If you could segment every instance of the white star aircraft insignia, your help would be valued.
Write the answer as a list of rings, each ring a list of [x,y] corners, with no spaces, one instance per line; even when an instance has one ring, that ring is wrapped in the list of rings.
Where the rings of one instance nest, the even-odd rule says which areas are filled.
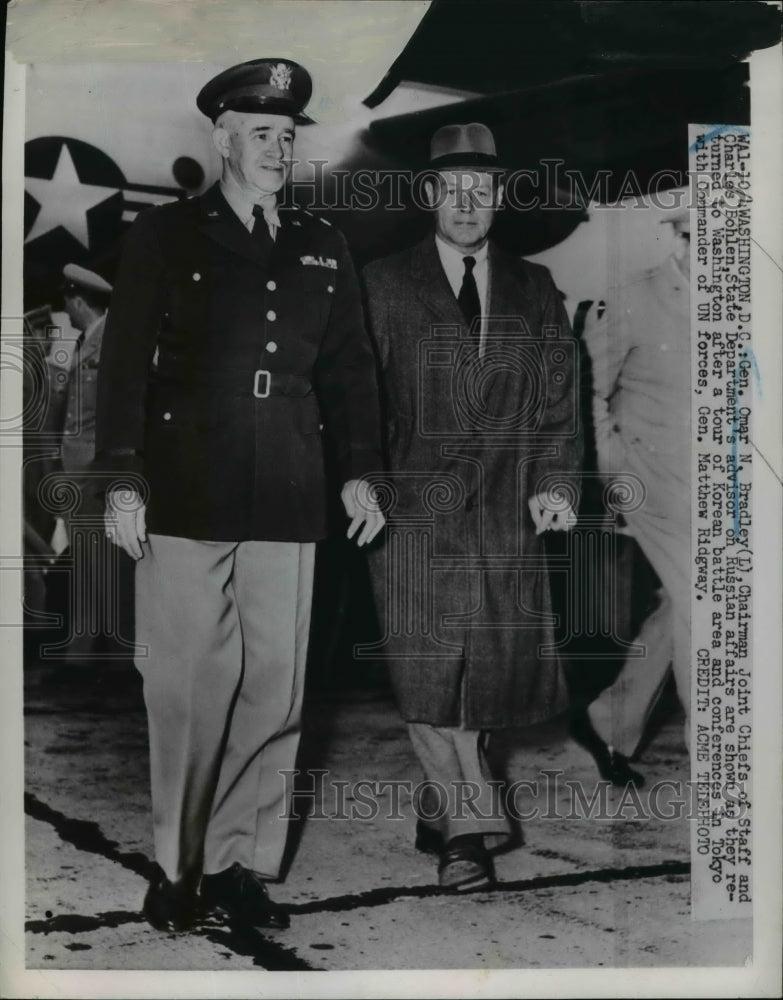
[[[84,247],[89,248],[88,211],[117,193],[119,189],[83,183],[79,177],[68,147],[63,143],[52,179],[26,178],[26,189],[40,206],[40,210],[25,240],[26,244],[61,226],[74,236]]]

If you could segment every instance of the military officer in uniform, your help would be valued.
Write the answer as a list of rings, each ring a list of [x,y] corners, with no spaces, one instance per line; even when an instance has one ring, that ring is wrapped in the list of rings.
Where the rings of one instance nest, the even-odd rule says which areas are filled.
[[[88,467],[94,459],[95,437],[96,380],[108,306],[113,287],[98,274],[78,265],[70,263],[63,268],[63,297],[65,308],[72,325],[79,333],[71,363],[66,393],[65,419],[63,429],[62,458],[64,469],[75,472]]]
[[[113,656],[130,655],[132,635],[132,621],[128,613],[132,591],[132,562],[123,552],[111,551],[102,533],[91,529],[90,518],[100,521],[104,505],[95,491],[92,466],[95,456],[95,435],[97,374],[106,318],[112,287],[102,276],[77,264],[69,263],[64,267],[62,291],[65,309],[74,329],[79,331],[65,384],[59,454],[60,469],[80,491],[76,521],[57,518],[51,546],[59,553],[70,547],[74,561],[69,638],[62,657],[71,663],[97,660],[110,652]]]
[[[143,212],[127,236],[107,325],[99,382],[98,443],[101,462],[117,476],[107,496],[107,529],[136,560],[137,641],[149,723],[155,853],[160,870],[148,889],[143,912],[160,929],[185,929],[193,922],[199,884],[201,901],[247,926],[284,928],[289,915],[268,896],[266,883],[278,876],[286,837],[287,787],[280,772],[293,768],[299,737],[315,542],[328,534],[322,432],[331,436],[351,536],[364,545],[382,528],[383,518],[363,477],[380,469],[378,405],[373,353],[365,332],[358,283],[343,236],[325,221],[277,203],[291,169],[295,125],[310,121],[302,112],[313,89],[307,70],[287,59],[259,59],[228,69],[203,86],[197,107],[213,121],[213,141],[222,161],[222,178],[202,196]]]
[[[643,657],[628,657],[616,679],[575,720],[572,734],[592,752],[602,776],[618,785],[645,783],[642,775],[628,763],[641,740],[648,719],[670,673],[674,674],[678,695],[688,720],[690,700],[690,406],[690,221],[688,209],[675,213],[663,225],[673,225],[674,249],[662,265],[624,285],[609,290],[600,309],[589,312],[583,337],[592,362],[594,427],[599,468],[607,475],[630,472],[643,482],[646,494],[638,509],[626,515],[628,526],[662,583],[658,605],[647,618],[634,642],[644,647]]]

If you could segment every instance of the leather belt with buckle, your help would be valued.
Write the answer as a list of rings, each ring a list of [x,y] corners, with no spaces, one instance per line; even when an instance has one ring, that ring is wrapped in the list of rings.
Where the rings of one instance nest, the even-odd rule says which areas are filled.
[[[262,370],[260,369],[255,372],[254,378],[253,395],[257,398],[266,398],[270,395],[271,381],[272,381],[271,374],[268,370]]]
[[[265,399],[271,396],[283,396],[304,397],[312,391],[312,384],[308,375],[277,373],[264,369],[253,371],[234,369],[218,369],[214,370],[194,369],[187,369],[171,363],[158,363],[157,377],[167,383],[175,383],[186,389],[201,389],[220,390],[241,396],[252,396],[258,399]]]

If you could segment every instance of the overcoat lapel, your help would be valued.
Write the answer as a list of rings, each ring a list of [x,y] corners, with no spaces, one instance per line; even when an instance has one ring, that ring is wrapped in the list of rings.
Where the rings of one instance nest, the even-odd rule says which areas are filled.
[[[530,290],[514,268],[514,260],[489,241],[489,306],[487,312],[488,317],[495,318],[495,323],[488,323],[490,336],[500,320],[499,333],[509,334],[509,319],[523,316],[528,317],[538,311]],[[416,283],[417,297],[440,321],[464,325],[464,318],[441,264],[433,235],[414,248],[412,255],[410,273]]]
[[[433,235],[414,248],[411,263],[411,275],[416,283],[418,299],[439,321],[462,326],[464,322],[464,317],[441,264]]]
[[[536,315],[538,307],[524,278],[515,267],[515,261],[491,242],[489,246],[489,281],[488,336],[491,342],[493,333],[503,335],[512,332],[508,323],[514,320],[518,330],[518,320],[524,316],[529,323],[530,317]]]

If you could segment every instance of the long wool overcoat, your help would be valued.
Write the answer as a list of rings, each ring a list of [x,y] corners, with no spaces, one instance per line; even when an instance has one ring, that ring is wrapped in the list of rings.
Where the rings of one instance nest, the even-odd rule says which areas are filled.
[[[371,556],[371,573],[384,636],[377,652],[388,660],[398,704],[405,720],[480,729],[527,725],[553,715],[566,705],[565,687],[557,653],[543,536],[536,536],[527,501],[540,490],[564,482],[573,490],[581,463],[576,344],[559,294],[546,268],[511,257],[490,243],[488,315],[485,319],[485,347],[481,358],[442,268],[432,236],[416,247],[369,265],[363,273],[369,323],[380,357],[383,405],[386,415],[388,474],[380,488],[388,513],[386,540]]]

